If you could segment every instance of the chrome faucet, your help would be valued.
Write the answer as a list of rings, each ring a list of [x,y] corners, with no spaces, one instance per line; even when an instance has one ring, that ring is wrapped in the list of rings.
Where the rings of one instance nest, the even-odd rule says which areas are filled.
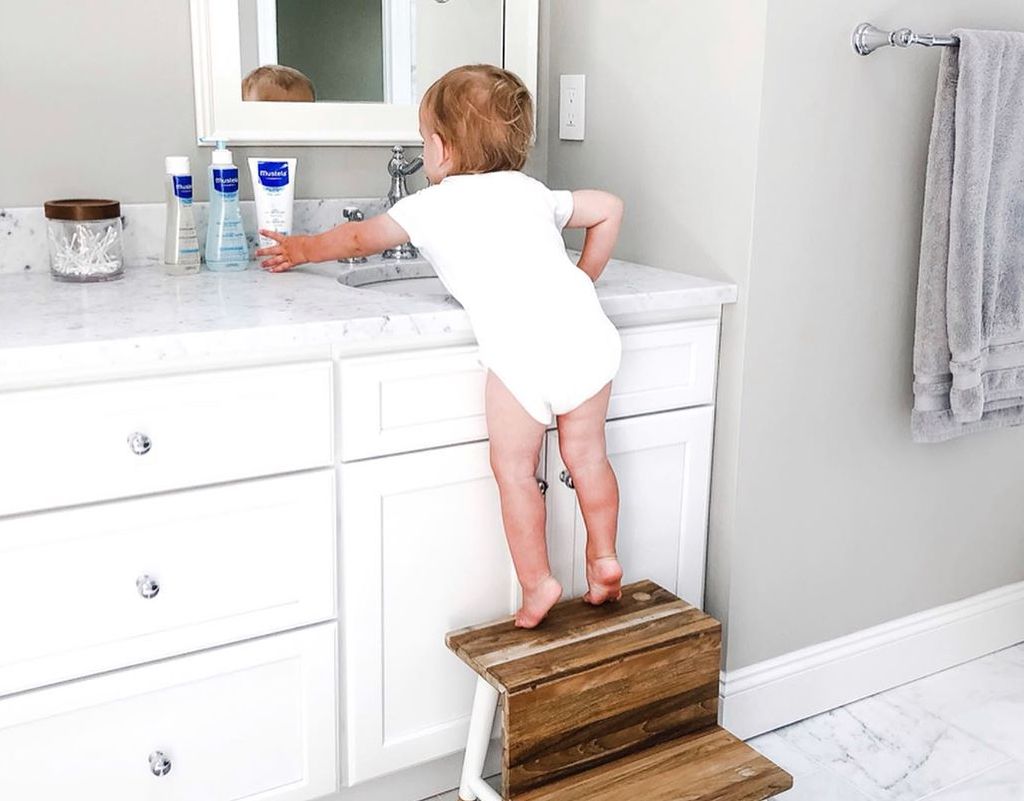
[[[343,208],[343,215],[347,221],[356,222],[360,222],[364,220],[365,216],[363,211],[357,207],[353,206]],[[340,263],[352,265],[366,263],[368,258],[360,256],[343,259],[339,259]]]
[[[391,178],[391,185],[387,198],[389,208],[394,206],[397,202],[411,194],[408,190],[406,181],[407,177],[418,171],[423,165],[423,157],[417,157],[411,161],[406,160],[403,146],[395,145],[392,149],[392,155],[388,165],[388,171]],[[418,258],[419,254],[417,249],[409,242],[394,248],[386,250],[383,254],[384,259],[405,260]]]

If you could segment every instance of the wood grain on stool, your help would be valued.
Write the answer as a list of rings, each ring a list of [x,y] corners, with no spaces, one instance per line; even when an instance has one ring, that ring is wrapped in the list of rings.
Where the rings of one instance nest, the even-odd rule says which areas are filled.
[[[789,775],[725,730],[715,726],[708,730],[692,734],[528,792],[509,796],[514,801],[762,801],[792,788],[792,780]]]

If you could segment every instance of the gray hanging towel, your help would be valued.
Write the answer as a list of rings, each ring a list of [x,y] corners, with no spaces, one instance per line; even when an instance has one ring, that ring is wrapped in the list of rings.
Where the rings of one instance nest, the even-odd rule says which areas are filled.
[[[960,30],[960,47],[942,50],[926,180],[914,350],[914,406],[911,432],[916,442],[938,442],[978,430],[1024,424],[1024,33]]]

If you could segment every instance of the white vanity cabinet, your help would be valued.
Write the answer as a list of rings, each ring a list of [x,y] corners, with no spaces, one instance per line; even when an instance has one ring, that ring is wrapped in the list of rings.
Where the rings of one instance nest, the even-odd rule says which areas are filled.
[[[505,544],[496,485],[490,471],[482,403],[483,369],[476,363],[474,347],[358,357],[340,362],[339,484],[344,702],[343,783],[349,787],[457,752],[465,746],[474,676],[444,647],[445,632],[507,615],[516,610],[518,587]],[[652,578],[700,607],[703,591],[718,322],[716,318],[623,329],[623,365],[614,385],[607,429],[608,450],[621,486],[619,550],[628,579]],[[568,594],[579,595],[585,590],[584,561],[585,530],[574,491],[559,478],[566,471],[558,453],[557,430],[547,434],[538,475],[546,484],[547,535],[553,568]]]
[[[0,780],[0,796],[35,801],[81,798],[159,798],[165,801],[310,801],[395,797],[393,781],[437,792],[457,782],[447,758],[464,748],[475,678],[444,646],[445,632],[514,613],[519,589],[505,542],[497,487],[490,470],[483,404],[484,373],[472,344],[419,349],[303,353],[284,361],[239,367],[227,362],[141,376],[124,373],[0,391],[0,610]],[[620,484],[619,553],[629,579],[652,578],[698,605],[702,601],[718,320],[709,318],[622,328],[623,363],[613,386],[607,429],[608,450]],[[547,537],[554,570],[571,596],[585,590],[585,529],[553,428],[545,436],[537,478],[546,489]]]

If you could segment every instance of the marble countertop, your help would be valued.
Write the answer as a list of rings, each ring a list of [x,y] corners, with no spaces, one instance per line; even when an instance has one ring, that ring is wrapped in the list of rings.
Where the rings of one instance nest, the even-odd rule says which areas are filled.
[[[336,279],[342,268],[338,264],[310,265],[285,274],[268,274],[254,264],[244,272],[171,277],[155,266],[128,268],[123,280],[98,284],[62,284],[39,272],[0,275],[0,383],[10,383],[18,378],[72,369],[111,368],[193,359],[217,358],[320,347],[355,346],[380,347],[382,338],[394,339],[397,347],[424,336],[472,338],[468,317],[456,302],[444,294],[402,294],[393,287],[387,292],[343,286]],[[598,294],[608,316],[664,312],[735,302],[736,286],[622,261],[611,262],[597,284]]]

